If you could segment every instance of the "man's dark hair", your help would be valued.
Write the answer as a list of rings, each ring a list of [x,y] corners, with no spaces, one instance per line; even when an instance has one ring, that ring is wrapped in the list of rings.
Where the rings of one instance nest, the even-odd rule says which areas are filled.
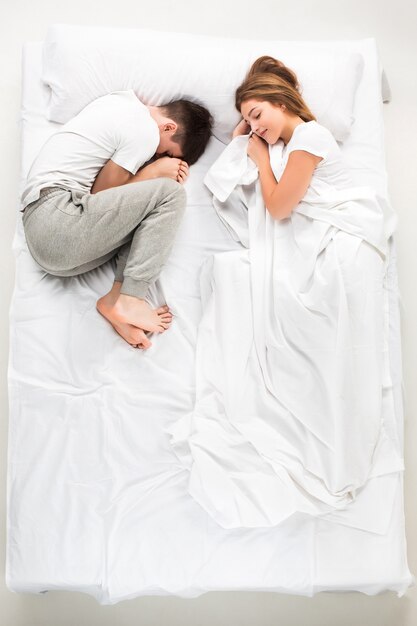
[[[186,100],[177,100],[160,106],[165,115],[177,123],[178,127],[176,133],[172,136],[172,140],[181,146],[183,159],[190,165],[194,164],[204,152],[210,137],[213,124],[213,118],[208,110],[204,107],[194,102]]]

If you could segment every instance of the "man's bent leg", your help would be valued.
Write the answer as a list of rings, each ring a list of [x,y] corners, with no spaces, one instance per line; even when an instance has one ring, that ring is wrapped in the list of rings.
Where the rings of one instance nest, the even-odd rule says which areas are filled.
[[[178,185],[174,183],[171,194],[167,195],[162,203],[155,207],[141,223],[136,230],[130,244],[125,244],[119,252],[116,270],[116,281],[123,279],[118,300],[112,308],[107,311],[107,317],[112,324],[129,323],[137,326],[141,324],[151,324],[151,320],[148,316],[149,310],[145,310],[145,303],[144,298],[150,284],[158,277],[163,266],[170,253],[176,232],[185,208],[185,193],[181,187],[182,194],[178,194]],[[168,310],[160,313],[159,326],[165,329],[169,327],[172,317]],[[146,330],[152,330],[159,331],[147,325]]]
[[[27,216],[23,217],[27,242],[30,250],[38,264],[49,273],[60,276],[72,276],[94,269],[109,259],[125,244],[132,240],[136,230],[144,221],[149,219],[165,242],[173,238],[185,206],[185,191],[179,183],[166,178],[161,178],[126,185],[105,190],[96,194],[85,194],[75,191],[61,191],[48,198]],[[142,239],[141,259],[145,262],[143,273],[136,262],[135,269],[131,277],[136,283],[137,298],[144,294],[148,284],[156,279],[167,255],[161,247],[160,253],[161,259],[155,252],[153,241],[150,241],[149,251],[154,263],[147,263],[148,247],[146,239]]]
[[[126,246],[121,250],[118,265],[118,279],[120,275],[120,269],[126,257],[126,262],[123,272],[123,283],[121,289],[121,294],[142,298],[146,295],[149,285],[153,283],[159,275],[171,251],[177,230],[185,209],[186,197],[183,187],[174,181],[165,178],[169,192],[165,193],[163,201],[154,207],[136,229],[131,242],[129,252]]]
[[[123,283],[124,275],[124,271],[129,255],[131,247],[131,240],[129,242],[123,245],[118,252],[116,258],[115,281]]]
[[[62,276],[75,275],[96,267],[109,258],[121,247],[128,253],[128,243],[137,227],[141,225],[143,248],[139,252],[146,266],[142,274],[141,261],[133,258],[133,271],[126,289],[128,295],[121,296],[120,300],[134,300],[134,307],[120,307],[107,317],[114,327],[118,324],[130,324],[155,332],[161,332],[169,326],[167,306],[154,312],[141,297],[145,295],[149,284],[156,279],[169,253],[185,204],[185,193],[181,185],[169,179],[157,179],[106,190],[94,195],[83,195],[76,192],[58,192],[49,202],[45,201],[36,207],[36,216],[29,214],[28,219],[24,219],[26,236],[30,250],[36,261],[49,273]],[[155,243],[151,241],[150,254],[153,263],[147,263],[146,240],[142,222],[148,219],[157,228],[160,239],[167,247],[155,251]],[[130,261],[130,253],[125,261]]]

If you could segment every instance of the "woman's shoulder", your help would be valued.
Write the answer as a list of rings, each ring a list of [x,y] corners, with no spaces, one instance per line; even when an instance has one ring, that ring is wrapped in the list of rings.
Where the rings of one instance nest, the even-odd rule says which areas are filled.
[[[291,139],[295,139],[296,137],[301,136],[305,137],[308,136],[314,137],[321,138],[328,141],[336,143],[336,141],[330,131],[315,120],[313,120],[308,122],[304,122],[298,125],[294,130],[293,135]]]
[[[330,159],[334,159],[339,150],[337,143],[329,130],[314,120],[307,122],[303,122],[296,126],[290,140],[285,148],[285,152],[288,158],[291,153],[299,150],[309,152],[321,158],[320,166]]]

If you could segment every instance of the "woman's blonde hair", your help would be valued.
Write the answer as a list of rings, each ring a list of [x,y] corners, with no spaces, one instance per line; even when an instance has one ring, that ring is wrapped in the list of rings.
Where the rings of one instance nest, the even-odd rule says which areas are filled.
[[[278,60],[270,56],[262,56],[253,63],[244,81],[238,88],[235,95],[235,106],[240,113],[243,102],[252,99],[260,101],[268,101],[277,106],[285,105],[288,111],[298,116],[306,122],[311,121],[316,119],[309,108],[304,101],[299,90],[300,89],[297,77],[295,73]]]

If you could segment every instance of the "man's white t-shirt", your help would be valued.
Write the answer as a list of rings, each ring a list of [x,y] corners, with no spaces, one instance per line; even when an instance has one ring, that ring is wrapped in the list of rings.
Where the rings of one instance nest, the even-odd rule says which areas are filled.
[[[146,106],[138,98],[132,90],[114,92],[94,100],[46,141],[29,172],[26,186],[22,194],[22,208],[37,200],[41,189],[47,187],[57,187],[89,193],[99,171],[109,159],[133,174],[156,153],[160,140],[159,128]]]
[[[301,123],[295,127],[291,139],[284,147],[280,175],[282,175],[291,152],[298,150],[306,151],[322,158],[315,169],[309,186],[303,200],[308,202],[309,198],[313,196],[316,200],[318,195],[325,193],[331,189],[341,190],[354,186],[343,158],[343,155],[336,141],[330,131],[315,121]]]

